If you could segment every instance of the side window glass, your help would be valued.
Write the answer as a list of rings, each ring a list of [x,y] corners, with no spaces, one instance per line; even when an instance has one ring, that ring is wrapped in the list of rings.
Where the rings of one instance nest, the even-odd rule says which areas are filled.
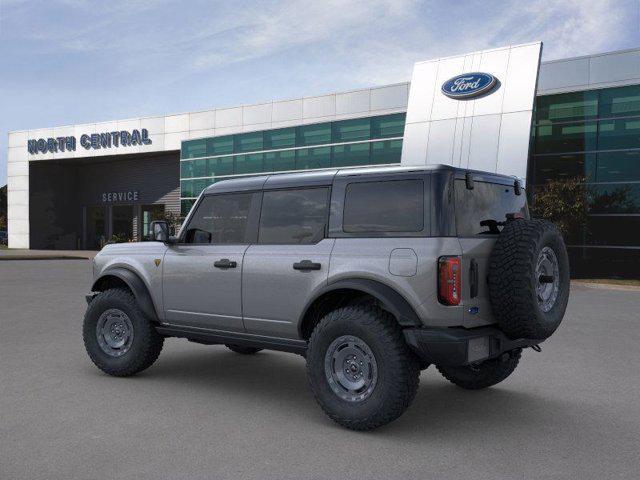
[[[348,233],[403,232],[421,232],[424,228],[424,182],[420,180],[401,180],[351,183],[346,186],[343,219],[343,231]]]
[[[247,224],[253,194],[248,193],[229,194],[206,196],[198,206],[189,223],[185,236],[185,243],[198,244],[233,244],[246,242]]]
[[[329,193],[329,188],[308,188],[304,189],[269,191],[264,192],[261,212],[258,243],[265,244],[314,244],[324,238],[328,215]]]

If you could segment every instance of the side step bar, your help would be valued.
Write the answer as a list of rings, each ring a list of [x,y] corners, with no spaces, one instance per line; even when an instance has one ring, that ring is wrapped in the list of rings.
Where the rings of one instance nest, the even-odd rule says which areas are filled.
[[[232,344],[250,347],[255,347],[299,354],[304,356],[307,349],[307,342],[301,340],[277,338],[236,332],[223,332],[216,330],[211,330],[182,326],[162,324],[157,326],[156,329],[160,334],[166,337],[172,337],[185,338],[196,343],[211,344]]]

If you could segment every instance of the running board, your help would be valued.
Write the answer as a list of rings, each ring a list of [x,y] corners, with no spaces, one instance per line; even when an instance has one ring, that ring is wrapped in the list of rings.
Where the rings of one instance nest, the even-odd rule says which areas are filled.
[[[184,338],[194,342],[206,344],[231,344],[250,347],[254,347],[300,354],[305,355],[307,348],[307,342],[300,340],[276,338],[242,333],[214,331],[203,329],[172,325],[160,325],[155,328],[162,336]]]

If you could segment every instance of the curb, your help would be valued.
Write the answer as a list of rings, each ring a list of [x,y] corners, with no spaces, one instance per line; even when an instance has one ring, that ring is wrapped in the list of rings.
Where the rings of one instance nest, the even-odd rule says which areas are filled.
[[[630,285],[622,285],[605,283],[601,283],[583,282],[579,280],[572,280],[570,284],[584,287],[605,290],[612,290],[625,291],[640,292],[640,286]]]

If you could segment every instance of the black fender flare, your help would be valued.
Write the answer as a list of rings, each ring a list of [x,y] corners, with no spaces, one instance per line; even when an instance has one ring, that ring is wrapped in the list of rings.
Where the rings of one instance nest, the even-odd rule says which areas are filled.
[[[123,281],[129,288],[132,292],[140,308],[145,316],[151,320],[156,321],[159,319],[152,299],[147,286],[137,273],[122,267],[115,267],[106,270],[96,279],[92,286],[92,291],[99,291],[100,282],[105,278],[110,276],[115,277]]]
[[[400,325],[404,327],[417,326],[421,326],[422,323],[413,308],[405,298],[390,286],[375,280],[358,278],[340,280],[329,284],[315,294],[313,299],[306,304],[297,324],[301,325],[311,306],[320,297],[332,291],[347,289],[360,291],[369,295],[377,299],[383,306],[387,310],[395,317]]]

